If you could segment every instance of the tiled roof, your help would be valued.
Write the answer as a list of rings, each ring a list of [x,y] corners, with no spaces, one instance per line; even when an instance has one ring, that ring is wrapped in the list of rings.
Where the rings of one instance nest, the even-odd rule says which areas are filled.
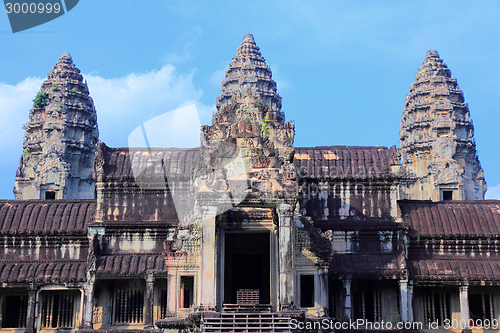
[[[440,202],[420,201],[412,201],[404,200],[398,202],[401,209],[403,220],[409,227],[411,232],[421,235],[431,236],[446,235],[456,235],[467,236],[484,235],[488,236],[495,235],[500,235],[500,201],[495,200],[473,201],[444,201]]]
[[[480,281],[496,281],[500,280],[500,262],[497,258],[493,259],[485,258],[457,258],[444,257],[424,260],[410,260],[408,266],[411,279],[420,280],[434,280],[438,281],[445,280],[457,281],[457,280]]]
[[[404,258],[402,254],[397,254],[393,253],[387,254],[365,254],[354,253],[350,254],[335,254],[330,263],[329,274],[336,277],[343,276],[350,276],[354,278],[393,278],[401,276],[404,274],[404,269],[402,269],[402,263]]]
[[[102,144],[98,147],[103,153],[104,157],[103,176],[104,179],[134,179],[139,176],[146,177],[162,177],[166,175],[189,178],[198,166],[201,159],[200,150],[196,148],[191,149],[171,148],[109,148]]]
[[[379,146],[369,147],[343,146],[328,146],[326,147],[302,148],[295,148],[294,163],[297,169],[299,177],[308,178],[354,179],[379,178],[386,178],[396,176],[391,171],[391,160],[396,151],[395,147],[388,148]]]
[[[16,283],[39,282],[50,282],[54,283],[73,282],[81,282],[86,280],[87,265],[86,261],[54,261],[52,262],[21,262],[17,263],[7,262],[0,262],[0,283]]]
[[[391,161],[396,151],[395,147],[388,148],[379,146],[369,147],[341,146],[328,146],[330,147],[295,148],[294,162],[301,177],[343,179],[380,178],[388,178],[396,176],[391,172]],[[156,177],[166,175],[189,177],[199,165],[201,159],[200,150],[196,148],[190,149],[168,148],[109,148],[102,144],[98,147],[103,151],[104,162],[103,173],[103,179],[133,179],[139,174],[143,176],[152,176]]]
[[[166,273],[165,255],[156,253],[143,253],[139,254],[131,254],[109,255],[103,256],[98,259],[97,276],[115,276],[113,277],[121,276],[128,277],[132,276],[136,277],[145,275],[147,271],[153,271],[157,275],[160,273]]]
[[[87,225],[94,219],[96,207],[96,200],[42,200],[20,201],[15,201],[0,201],[0,233],[5,234],[30,233],[30,234],[45,233],[86,233]]]

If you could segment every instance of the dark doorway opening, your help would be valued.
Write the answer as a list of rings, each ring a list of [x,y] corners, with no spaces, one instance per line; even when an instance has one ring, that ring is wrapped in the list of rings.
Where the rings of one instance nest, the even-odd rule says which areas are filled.
[[[194,277],[192,276],[181,276],[181,308],[190,308],[195,305],[194,304]]]
[[[258,289],[260,294],[259,301],[260,304],[270,304],[270,251],[269,232],[261,233],[233,233],[227,232],[225,238],[224,278],[224,304],[237,304],[237,291],[243,289]]]
[[[28,304],[26,295],[7,295],[4,299],[3,319],[1,327],[4,328],[26,328],[27,308]]]
[[[300,278],[300,306],[303,307],[314,307],[314,275],[301,275]]]

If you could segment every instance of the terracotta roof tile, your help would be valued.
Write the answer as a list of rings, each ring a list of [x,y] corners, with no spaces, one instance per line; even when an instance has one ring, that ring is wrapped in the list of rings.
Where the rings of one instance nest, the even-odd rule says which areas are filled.
[[[148,270],[153,271],[157,275],[166,274],[167,267],[165,264],[165,255],[157,253],[143,253],[139,254],[129,254],[111,255],[101,256],[98,260],[97,274],[102,277],[113,276],[121,276],[126,277],[135,276],[144,276]]]
[[[380,146],[368,147],[344,146],[328,146],[326,147],[302,148],[295,148],[294,163],[300,176],[308,178],[356,179],[363,178],[382,178],[395,177],[396,175],[391,172],[391,162],[396,152],[396,147],[389,148]]]
[[[496,258],[445,257],[444,257],[421,260],[410,260],[408,266],[411,279],[430,281],[434,280],[439,281],[445,280],[454,281],[466,280],[471,281],[500,281],[500,259]]]
[[[403,275],[404,271],[402,263],[404,258],[402,254],[396,254],[392,253],[388,254],[363,254],[353,253],[351,254],[336,254],[334,255],[330,264],[329,273],[332,276],[350,276],[354,278],[382,278],[380,277],[391,278],[398,277]]]
[[[478,236],[483,235],[487,236],[496,235],[500,235],[500,201],[496,200],[466,201],[445,201],[439,202],[421,201],[403,200],[398,202],[401,209],[403,220],[410,227],[410,231],[417,234],[430,236],[447,235]]]
[[[110,148],[100,143],[99,148],[104,159],[103,172],[103,179],[133,179],[139,175],[143,177],[163,177],[165,174],[170,175],[191,177],[201,161],[201,157],[199,148],[186,149],[176,148]]]
[[[86,233],[87,225],[94,220],[96,206],[96,200],[56,200],[58,201],[36,200],[25,201],[17,200],[10,200],[8,201],[0,201],[0,233],[6,234],[29,233]]]
[[[85,261],[56,261],[52,262],[20,262],[16,263],[8,262],[0,262],[0,283],[17,283],[40,282],[50,282],[54,283],[71,282],[81,282],[86,280],[86,275],[87,265]]]

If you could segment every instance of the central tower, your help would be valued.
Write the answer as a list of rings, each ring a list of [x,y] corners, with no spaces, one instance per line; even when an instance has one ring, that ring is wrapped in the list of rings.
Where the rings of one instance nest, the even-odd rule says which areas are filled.
[[[213,117],[211,126],[202,126],[201,137],[201,151],[206,177],[201,177],[196,200],[205,212],[217,213],[218,217],[206,217],[203,222],[202,277],[202,308],[212,308],[235,302],[237,293],[250,288],[260,291],[260,302],[269,303],[277,310],[289,309],[294,303],[294,282],[293,243],[294,239],[293,216],[296,203],[296,189],[295,168],[293,161],[294,121],[286,122],[281,109],[281,100],[271,73],[251,34],[246,34],[228,68],[221,86],[221,93],[216,102],[217,110]],[[252,279],[241,279],[241,269],[247,269],[247,277],[254,274]],[[249,263],[245,266],[238,265],[242,257]],[[217,265],[212,261],[217,253]],[[214,276],[214,280],[207,279],[206,276]]]

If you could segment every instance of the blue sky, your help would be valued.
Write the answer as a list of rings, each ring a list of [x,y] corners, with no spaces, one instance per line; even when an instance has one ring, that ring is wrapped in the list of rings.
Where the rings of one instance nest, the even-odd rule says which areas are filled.
[[[286,118],[296,122],[296,146],[349,145],[367,145],[398,146],[400,120],[406,95],[428,49],[436,49],[449,67],[464,93],[474,122],[477,147],[489,189],[487,197],[500,198],[499,148],[500,136],[500,104],[498,100],[500,79],[500,1],[252,1],[82,0],[73,10],[58,19],[24,32],[12,34],[6,14],[0,14],[0,114],[0,150],[3,154],[0,164],[0,198],[12,199],[15,173],[22,151],[23,125],[27,120],[33,99],[41,83],[63,52],[69,52],[87,80],[97,110],[101,140],[111,146],[127,146],[128,135],[140,124],[175,108],[195,103],[204,124],[210,122],[225,71],[245,33],[252,33],[277,82]]]

